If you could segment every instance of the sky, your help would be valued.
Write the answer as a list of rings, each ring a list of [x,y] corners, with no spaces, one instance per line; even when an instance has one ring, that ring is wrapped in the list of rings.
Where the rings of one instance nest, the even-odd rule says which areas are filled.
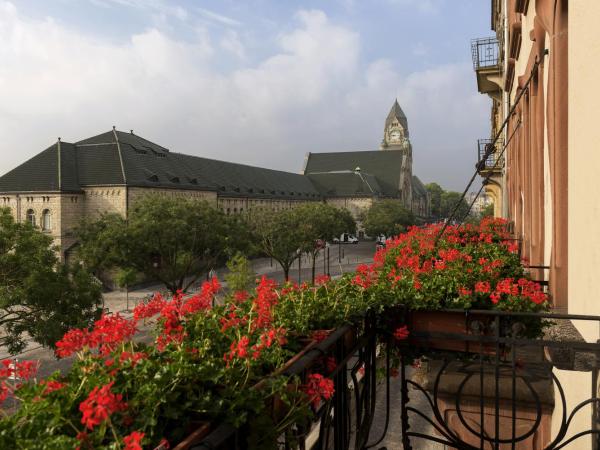
[[[413,171],[425,183],[434,181],[451,190],[463,190],[475,167],[477,139],[489,136],[490,99],[478,93],[470,58],[470,39],[490,35],[490,1],[477,0],[165,0],[0,0],[0,175],[55,143],[58,137],[70,143],[112,129],[133,132],[177,152],[295,172],[301,171],[306,152],[376,150],[381,142],[385,118],[396,97],[407,115],[413,151]]]

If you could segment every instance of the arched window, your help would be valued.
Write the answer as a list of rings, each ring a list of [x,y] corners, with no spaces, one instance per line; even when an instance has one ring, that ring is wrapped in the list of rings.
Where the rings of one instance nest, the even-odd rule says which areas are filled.
[[[26,215],[26,219],[32,226],[36,226],[36,220],[35,213],[33,209],[28,209]]]
[[[51,213],[49,209],[45,209],[42,213],[42,221],[41,226],[42,224],[42,230],[47,231],[51,230]]]

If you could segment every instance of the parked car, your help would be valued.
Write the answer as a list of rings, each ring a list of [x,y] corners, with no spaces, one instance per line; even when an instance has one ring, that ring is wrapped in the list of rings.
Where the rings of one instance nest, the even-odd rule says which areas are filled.
[[[337,237],[333,238],[333,243],[344,243],[357,244],[359,241],[357,237],[351,234],[347,233],[343,233],[338,239]]]

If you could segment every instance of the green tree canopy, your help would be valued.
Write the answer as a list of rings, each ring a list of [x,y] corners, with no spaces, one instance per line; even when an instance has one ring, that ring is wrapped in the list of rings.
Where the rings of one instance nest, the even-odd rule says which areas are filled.
[[[441,218],[449,218],[455,208],[457,204],[459,204],[458,208],[454,216],[454,220],[460,220],[464,218],[469,210],[469,205],[465,199],[461,199],[461,194],[457,192],[451,191],[447,191],[442,194],[441,201]]]
[[[441,212],[441,203],[442,195],[444,191],[439,184],[433,182],[425,185],[425,186],[430,195],[430,211],[432,216],[436,218],[442,217]]]
[[[489,217],[494,216],[494,204],[492,203],[490,203],[482,209],[481,213],[481,217]]]
[[[0,336],[0,345],[7,346],[11,353],[16,353],[25,347],[27,335],[42,345],[51,346],[70,328],[86,326],[98,316],[101,293],[100,287],[86,270],[77,265],[70,268],[60,263],[55,250],[52,246],[52,238],[36,229],[28,223],[16,223],[13,218],[9,209],[3,207],[0,211],[0,325],[4,331]]]
[[[416,223],[415,218],[412,212],[403,207],[400,201],[389,199],[375,202],[370,207],[363,215],[363,224],[366,234],[370,236],[377,236],[381,234],[388,236],[396,235],[404,231],[407,227]]]
[[[304,232],[299,228],[300,217],[294,209],[290,209],[275,211],[264,209],[258,209],[251,212],[248,217],[249,222],[254,234],[257,246],[265,255],[270,257],[277,261],[283,269],[285,281],[289,279],[289,272],[293,263],[301,254],[301,250],[304,240]]]
[[[237,251],[248,249],[248,232],[241,220],[227,216],[204,201],[149,195],[138,201],[127,219],[115,214],[106,214],[95,221],[82,223],[78,231],[81,245],[79,254],[85,263],[95,269],[116,268],[130,268],[161,282],[172,292],[179,290],[185,291],[201,277],[202,273],[225,262],[228,257]]]
[[[295,211],[302,234],[301,250],[311,256],[312,264],[312,281],[314,284],[315,276],[315,265],[317,256],[327,241],[332,241],[333,237],[338,237],[345,232],[354,232],[356,228],[356,224],[349,211],[342,209],[323,203],[307,203],[296,208]]]

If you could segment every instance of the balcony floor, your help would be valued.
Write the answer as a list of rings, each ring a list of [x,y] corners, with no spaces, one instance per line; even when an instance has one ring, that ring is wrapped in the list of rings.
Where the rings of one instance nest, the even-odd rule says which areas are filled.
[[[382,442],[374,448],[379,449],[384,446],[388,450],[398,450],[403,448],[402,442],[401,423],[401,410],[400,406],[401,396],[401,384],[400,377],[390,379],[390,421],[386,436]],[[379,438],[384,430],[385,424],[385,411],[386,407],[385,394],[385,384],[384,381],[378,389],[378,397],[376,417],[371,430],[370,437],[370,442],[374,442],[374,440]],[[435,442],[412,438],[411,445],[414,450],[444,450],[444,445]],[[415,431],[430,435],[435,435],[433,428],[422,419],[415,417],[411,417],[411,421],[412,431]],[[422,396],[418,395],[413,391],[411,394],[411,406],[422,411],[430,411],[428,403]],[[407,375],[411,375],[414,371],[413,367],[407,366]]]

